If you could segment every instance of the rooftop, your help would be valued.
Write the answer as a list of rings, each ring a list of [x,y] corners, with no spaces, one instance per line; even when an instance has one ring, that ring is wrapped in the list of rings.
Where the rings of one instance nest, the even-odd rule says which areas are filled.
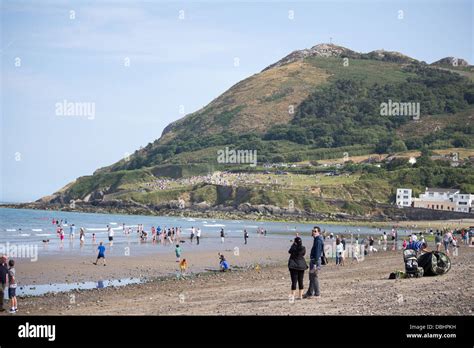
[[[449,193],[454,194],[459,192],[461,190],[457,189],[453,189],[435,188],[428,188],[428,186],[425,190],[425,192],[430,192],[445,193]]]

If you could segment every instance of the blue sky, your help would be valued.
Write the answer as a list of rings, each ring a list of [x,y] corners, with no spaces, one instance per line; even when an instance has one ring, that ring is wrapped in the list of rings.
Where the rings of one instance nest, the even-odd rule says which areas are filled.
[[[294,50],[306,48],[331,40],[335,43],[361,52],[381,49],[398,51],[429,63],[447,56],[462,57],[473,63],[473,1],[448,0],[444,1],[314,1],[294,2],[272,1],[195,1],[191,2],[151,1],[1,1],[1,152],[0,201],[29,201],[54,192],[79,176],[92,174],[95,169],[110,164],[159,137],[164,127],[181,116],[180,105],[186,114],[199,109],[237,82],[261,70]],[[95,117],[72,116],[68,117],[55,115],[55,104],[63,101],[95,103]],[[239,58],[239,66],[234,66],[234,58]],[[289,19],[289,11],[293,11],[295,18]],[[130,65],[124,66],[128,57]]]

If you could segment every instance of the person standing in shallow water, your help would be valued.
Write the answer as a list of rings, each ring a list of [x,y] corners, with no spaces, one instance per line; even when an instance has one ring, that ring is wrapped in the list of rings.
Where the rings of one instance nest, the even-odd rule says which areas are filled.
[[[246,246],[248,238],[249,236],[247,231],[245,229],[244,232],[244,243]]]
[[[296,287],[298,283],[298,299],[302,299],[303,295],[304,283],[303,285],[304,273],[308,267],[304,258],[306,251],[305,247],[302,245],[302,241],[300,237],[296,237],[292,245],[289,250],[290,257],[288,261],[288,267],[290,272],[291,282],[291,298],[295,299]]]
[[[313,245],[310,254],[309,284],[309,288],[304,296],[304,298],[320,297],[320,292],[318,273],[321,268],[321,257],[323,256],[324,246],[324,241],[320,233],[320,228],[317,226],[315,226],[312,231],[313,241]]]

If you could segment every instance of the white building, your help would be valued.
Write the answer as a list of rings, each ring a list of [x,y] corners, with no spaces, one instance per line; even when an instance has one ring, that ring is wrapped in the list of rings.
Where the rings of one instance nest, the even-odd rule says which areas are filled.
[[[455,194],[459,194],[459,190],[455,189],[451,189],[431,188],[426,188],[424,193],[420,194],[419,198],[420,200],[433,201],[437,201],[452,200],[452,199]]]
[[[472,194],[462,194],[458,193],[453,196],[453,201],[455,204],[455,211],[463,212],[468,213],[472,211],[474,203],[474,195]]]
[[[403,188],[399,188],[397,189],[396,198],[396,205],[400,207],[410,207],[412,204],[412,191],[411,189]]]

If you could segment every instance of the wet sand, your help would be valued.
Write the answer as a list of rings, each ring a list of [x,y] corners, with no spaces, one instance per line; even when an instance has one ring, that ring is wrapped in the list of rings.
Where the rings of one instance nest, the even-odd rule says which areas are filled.
[[[270,251],[241,250],[240,257],[227,252],[231,264],[248,267],[227,273],[209,272],[191,276],[187,279],[158,279],[142,284],[128,285],[124,287],[74,291],[70,293],[51,294],[19,299],[19,314],[44,315],[114,315],[323,315],[472,315],[474,308],[474,270],[473,266],[474,248],[461,245],[458,257],[452,259],[452,269],[444,276],[389,280],[387,275],[396,270],[403,270],[402,253],[398,251],[379,252],[358,263],[346,260],[346,266],[337,268],[332,260],[320,273],[321,297],[317,299],[296,300],[292,304],[288,298],[290,283],[286,262],[287,258],[286,250]],[[52,271],[37,265],[24,266],[29,272],[35,269],[51,278],[64,282],[65,276],[77,279],[94,276],[109,279],[113,276],[137,276],[137,271],[153,277],[161,272],[173,271],[176,267],[174,258],[171,254],[168,259],[133,258],[127,259],[121,258],[111,259],[107,267],[90,265],[84,260],[63,260],[58,263],[57,259],[51,260],[51,268],[55,263],[57,270]],[[192,256],[192,263],[209,263],[208,258],[217,262],[216,252],[204,252]],[[263,264],[267,262],[267,266],[255,267],[256,262]],[[305,273],[305,287],[309,284]]]
[[[123,251],[123,246],[118,247],[121,251],[109,256],[106,251],[106,264],[105,268],[100,260],[98,265],[93,264],[96,260],[97,252],[88,252],[83,255],[71,254],[49,255],[39,257],[37,262],[32,262],[28,259],[17,259],[16,269],[19,282],[24,285],[94,281],[135,277],[143,278],[160,277],[176,274],[179,269],[174,250],[174,245],[153,245],[149,243],[147,252],[137,255],[132,252],[128,254]],[[266,265],[281,261],[281,254],[290,246],[289,239],[269,239],[263,242],[263,238],[257,244],[254,240],[246,246],[240,241],[230,241],[212,248],[206,247],[204,240],[200,245],[182,246],[182,257],[187,259],[189,273],[198,273],[211,269],[217,270],[219,266],[218,252],[222,253],[232,266],[245,267],[254,264]]]

